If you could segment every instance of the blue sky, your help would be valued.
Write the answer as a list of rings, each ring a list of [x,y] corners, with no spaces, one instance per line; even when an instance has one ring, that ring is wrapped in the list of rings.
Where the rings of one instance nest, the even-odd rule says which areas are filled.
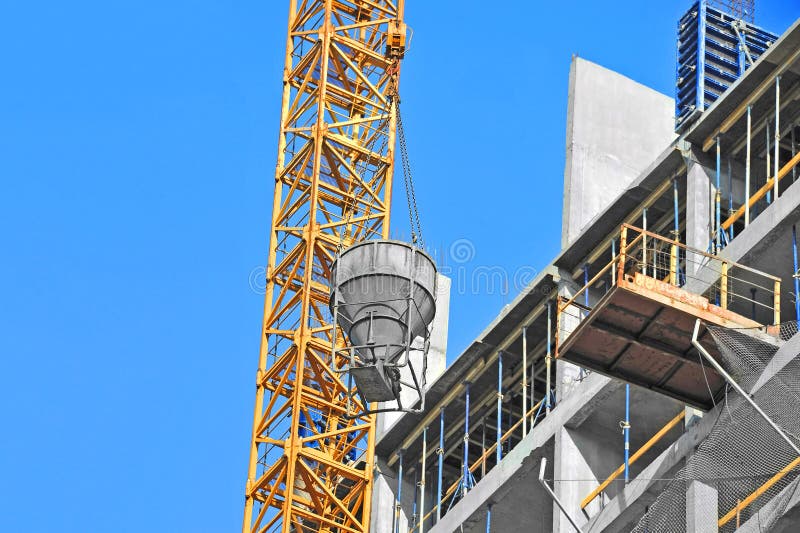
[[[0,30],[4,80],[0,87],[0,218],[6,256],[0,265],[3,293],[0,340],[3,435],[0,442],[0,529],[7,531],[106,531],[223,532],[240,528],[263,296],[250,288],[250,273],[265,263],[276,147],[287,2],[192,2],[17,2],[5,7]],[[406,20],[415,31],[401,81],[405,121],[426,241],[445,255],[454,242],[467,238],[475,255],[464,268],[540,269],[556,255],[559,244],[567,81],[571,54],[578,54],[670,95],[674,84],[675,22],[689,2],[547,3],[510,0],[497,9],[484,2],[407,0]],[[514,294],[453,294],[450,321],[450,359],[459,353]],[[757,22],[772,31],[782,32],[800,12],[797,0],[758,0]],[[395,203],[393,235],[408,235],[405,206]]]

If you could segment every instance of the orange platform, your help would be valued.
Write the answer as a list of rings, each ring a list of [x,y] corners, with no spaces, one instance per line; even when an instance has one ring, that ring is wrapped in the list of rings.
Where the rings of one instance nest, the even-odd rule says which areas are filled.
[[[638,272],[619,279],[557,348],[557,357],[606,375],[662,393],[699,408],[708,409],[713,406],[712,395],[716,399],[723,394],[724,381],[710,366],[704,365],[690,343],[696,318],[720,326],[738,328],[753,328],[762,326],[757,322],[710,303],[706,298]],[[700,340],[715,358],[719,357],[718,348],[705,330]]]

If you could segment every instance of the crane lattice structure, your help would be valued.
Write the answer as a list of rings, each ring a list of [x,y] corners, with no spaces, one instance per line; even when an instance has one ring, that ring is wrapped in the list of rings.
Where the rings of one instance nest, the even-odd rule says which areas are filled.
[[[755,8],[755,0],[709,0],[709,4],[735,17],[736,19],[751,23],[755,22],[754,14]]]
[[[353,387],[332,370],[332,323],[328,304],[330,267],[339,250],[361,240],[388,237],[393,171],[399,65],[405,46],[402,0],[291,0],[285,61],[279,143],[269,247],[263,329],[256,382],[256,395],[243,527],[243,532],[303,531],[368,532],[373,473],[374,415],[351,419],[345,417],[348,396],[352,396]]]

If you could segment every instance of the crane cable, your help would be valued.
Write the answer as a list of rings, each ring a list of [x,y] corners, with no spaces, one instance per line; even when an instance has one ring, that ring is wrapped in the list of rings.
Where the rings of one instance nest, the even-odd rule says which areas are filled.
[[[389,97],[394,99],[397,118],[397,131],[400,148],[402,168],[410,223],[412,243],[423,249],[424,243],[414,187],[413,176],[409,159],[407,145],[400,108],[400,100],[399,96],[396,92]]]

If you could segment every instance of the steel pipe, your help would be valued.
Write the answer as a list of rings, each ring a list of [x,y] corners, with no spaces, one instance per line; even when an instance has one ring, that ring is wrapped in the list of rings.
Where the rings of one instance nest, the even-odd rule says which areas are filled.
[[[545,472],[547,459],[543,457],[541,463],[539,475],[539,481],[570,523],[578,533],[582,533],[581,529],[566,510],[562,503],[548,484],[544,478],[544,474]]]
[[[745,227],[749,226],[750,220],[750,179],[751,157],[751,129],[752,124],[751,117],[751,106],[747,106],[747,134],[746,155],[745,178],[745,197],[744,201],[745,205]]]
[[[437,451],[438,457],[438,468],[437,491],[437,503],[436,505],[437,509],[436,513],[437,519],[437,524],[441,518],[442,484],[443,482],[443,468],[444,446],[444,407],[440,407],[440,425],[439,448]]]
[[[795,452],[800,457],[800,449],[783,431],[756,403],[752,398],[725,370],[705,349],[698,340],[699,331],[701,320],[697,319],[695,323],[692,339],[692,344],[701,354],[728,383],[745,399],[753,408],[778,434]]]

